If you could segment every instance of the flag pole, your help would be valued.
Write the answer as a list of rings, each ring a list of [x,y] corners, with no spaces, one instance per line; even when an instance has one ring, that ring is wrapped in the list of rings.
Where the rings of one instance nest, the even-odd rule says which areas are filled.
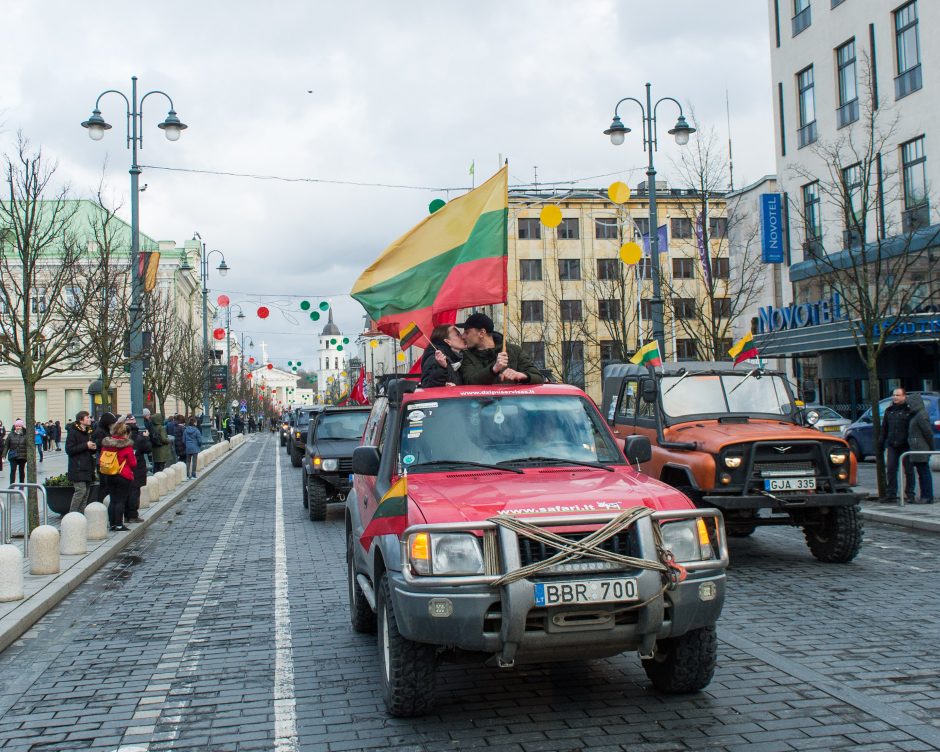
[[[507,326],[508,304],[509,303],[505,302],[502,304],[503,308],[503,333],[502,352],[505,353],[507,352]]]

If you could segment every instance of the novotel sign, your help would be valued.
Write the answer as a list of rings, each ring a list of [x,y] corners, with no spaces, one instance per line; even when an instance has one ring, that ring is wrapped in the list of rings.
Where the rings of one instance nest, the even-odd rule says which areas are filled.
[[[786,307],[765,306],[759,309],[758,323],[759,333],[789,330],[829,323],[845,319],[846,315],[842,308],[841,299],[837,292],[829,299],[798,304],[793,303]]]

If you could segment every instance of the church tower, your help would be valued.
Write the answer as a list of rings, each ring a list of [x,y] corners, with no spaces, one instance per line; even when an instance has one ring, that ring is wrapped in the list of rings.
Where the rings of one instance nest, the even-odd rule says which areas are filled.
[[[334,322],[332,308],[330,308],[327,323],[320,334],[317,370],[317,385],[319,401],[324,402],[331,393],[338,395],[343,393],[348,388],[348,363],[350,355],[350,338],[343,335]],[[347,377],[342,377],[342,373],[347,373]],[[328,381],[332,378],[333,382]]]

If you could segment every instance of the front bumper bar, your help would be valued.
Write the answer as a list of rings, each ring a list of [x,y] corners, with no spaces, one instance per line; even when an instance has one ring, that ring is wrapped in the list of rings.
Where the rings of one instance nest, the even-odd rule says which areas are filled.
[[[770,509],[782,511],[856,505],[860,503],[861,496],[850,492],[843,493],[815,494],[790,494],[733,496],[729,495],[706,495],[702,497],[702,501],[718,509],[727,510],[745,510]]]

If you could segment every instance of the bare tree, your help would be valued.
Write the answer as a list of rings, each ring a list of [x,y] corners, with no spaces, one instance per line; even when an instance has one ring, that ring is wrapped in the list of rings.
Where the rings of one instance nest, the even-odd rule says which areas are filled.
[[[157,289],[144,297],[143,329],[150,333],[149,361],[144,374],[145,388],[153,393],[155,402],[160,412],[165,415],[165,404],[173,389],[182,354],[186,344],[186,338],[180,334],[184,329],[181,324],[172,301]],[[194,335],[194,329],[188,329]]]
[[[892,332],[912,319],[920,305],[929,297],[929,282],[938,269],[932,250],[940,233],[926,221],[930,200],[926,184],[915,181],[906,186],[897,168],[881,157],[897,152],[897,118],[884,102],[875,102],[871,94],[871,67],[867,57],[860,61],[861,80],[859,90],[860,117],[857,125],[839,130],[835,139],[818,142],[812,149],[822,167],[820,174],[800,166],[793,174],[817,191],[818,202],[791,201],[790,214],[801,219],[804,257],[815,260],[817,276],[798,286],[805,295],[822,297],[837,292],[858,355],[866,370],[875,446],[880,446],[881,426],[878,404],[880,396],[878,366],[892,344]],[[886,495],[884,457],[876,451],[879,495]],[[905,212],[889,212],[886,207],[904,205]],[[820,208],[827,209],[827,222],[820,220]]]
[[[201,343],[197,341],[195,327],[190,323],[178,323],[176,336],[180,342],[177,364],[174,370],[171,388],[171,392],[183,402],[187,414],[193,414],[200,405],[207,378],[208,356]]]
[[[76,286],[82,250],[74,232],[78,205],[68,197],[68,188],[54,188],[55,164],[47,163],[40,148],[34,151],[21,133],[15,151],[2,157],[9,188],[9,198],[0,202],[0,302],[4,311],[0,318],[0,334],[5,361],[19,370],[24,387],[26,431],[31,433],[35,420],[36,384],[44,377],[70,369],[74,362],[76,328],[85,315],[87,299]],[[30,440],[27,444],[27,480],[36,483],[36,449]],[[38,524],[38,508],[34,495],[30,494],[29,525]]]

